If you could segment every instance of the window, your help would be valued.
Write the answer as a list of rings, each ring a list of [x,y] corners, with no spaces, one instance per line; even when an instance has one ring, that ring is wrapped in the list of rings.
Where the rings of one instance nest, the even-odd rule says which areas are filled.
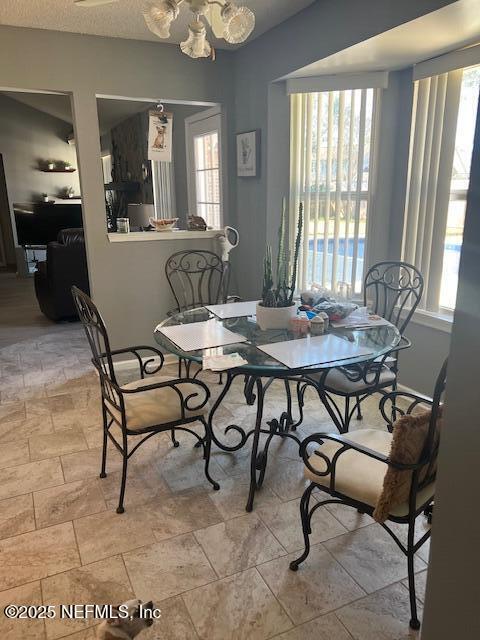
[[[218,229],[223,226],[222,195],[221,131],[221,117],[219,113],[198,119],[187,119],[186,124],[187,156],[188,185],[189,189],[189,214],[202,217],[210,228]]]
[[[220,228],[221,223],[220,210],[220,178],[219,155],[219,141],[218,130],[207,134],[194,137],[195,153],[195,173],[196,195],[196,210],[198,215],[205,219],[207,225],[216,229]]]
[[[299,288],[305,288],[315,283],[337,292],[346,283],[351,286],[353,292],[360,292],[362,287],[370,190],[374,108],[378,94],[374,89],[348,90],[295,94],[291,95],[291,136],[290,239],[295,238],[296,214],[301,201],[305,206],[305,230],[300,265]]]
[[[455,305],[458,283],[458,274],[463,235],[466,207],[466,202],[470,179],[470,171],[479,94],[480,80],[480,66],[464,70],[462,80],[456,134],[452,174],[450,188],[446,230],[444,244],[440,297],[440,307],[451,310],[455,309]]]
[[[414,264],[421,270],[425,280],[425,291],[421,306],[426,310],[435,313],[450,313],[454,310],[457,292],[459,263],[462,245],[465,213],[480,83],[480,66],[465,69],[457,69],[434,76],[423,78],[415,82],[408,185],[403,245],[403,256],[405,260]]]

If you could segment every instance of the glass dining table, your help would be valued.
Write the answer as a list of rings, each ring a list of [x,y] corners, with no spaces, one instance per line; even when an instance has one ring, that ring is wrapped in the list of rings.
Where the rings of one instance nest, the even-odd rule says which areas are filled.
[[[204,355],[224,355],[237,353],[247,362],[243,366],[224,371],[224,384],[210,411],[209,424],[214,444],[221,450],[232,453],[242,449],[253,436],[250,463],[250,485],[246,508],[247,512],[252,510],[256,491],[262,487],[267,467],[269,445],[275,436],[294,439],[300,446],[301,441],[295,433],[303,418],[303,393],[306,386],[311,385],[315,387],[333,422],[340,431],[342,427],[338,415],[328,398],[325,389],[325,379],[332,368],[370,363],[395,350],[402,338],[397,328],[391,324],[361,329],[336,329],[330,328],[326,331],[363,348],[364,355],[296,369],[289,368],[260,349],[259,346],[283,341],[306,339],[286,330],[261,330],[253,317],[217,318],[205,306],[171,315],[156,328],[154,334],[156,341],[162,348],[185,362],[188,375],[196,376],[200,372]],[[165,327],[204,322],[216,318],[225,328],[244,337],[247,341],[215,348],[192,351],[183,351],[160,330]],[[214,426],[215,414],[230,391],[233,383],[238,378],[242,379],[244,397],[247,404],[256,407],[255,422],[249,431],[236,424],[227,425],[223,430],[223,435],[230,434],[229,442],[222,442],[222,437]],[[276,416],[264,417],[264,401],[266,392],[275,379],[284,381],[285,391],[285,410]],[[296,386],[300,415],[296,422],[293,416],[292,385]],[[238,436],[238,442],[231,443],[232,431]],[[196,363],[200,368],[192,375],[192,367]],[[261,447],[261,434],[267,435]]]

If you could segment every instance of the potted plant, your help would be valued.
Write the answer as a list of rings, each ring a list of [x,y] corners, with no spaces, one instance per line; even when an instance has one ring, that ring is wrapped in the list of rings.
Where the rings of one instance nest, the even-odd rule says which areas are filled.
[[[53,171],[55,168],[55,162],[52,160],[47,160],[47,163],[46,163],[48,171]]]
[[[303,203],[300,204],[293,260],[290,261],[289,251],[286,246],[286,205],[284,199],[281,221],[278,236],[278,250],[276,262],[276,271],[274,275],[272,251],[271,245],[267,247],[263,265],[264,269],[263,280],[262,300],[257,303],[257,322],[262,330],[273,329],[288,329],[290,319],[296,315],[296,306],[293,299],[296,288],[297,271],[303,227]]]

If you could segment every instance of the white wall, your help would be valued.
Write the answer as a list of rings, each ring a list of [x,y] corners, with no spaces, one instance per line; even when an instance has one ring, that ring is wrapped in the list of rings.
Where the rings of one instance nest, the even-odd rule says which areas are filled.
[[[471,188],[468,199],[463,250],[461,260],[457,308],[453,330],[447,384],[445,425],[442,429],[442,443],[439,454],[439,470],[437,479],[429,570],[422,636],[423,640],[442,640],[446,639],[477,640],[480,636],[479,591],[480,559],[479,545],[480,537],[480,516],[478,508],[478,454],[480,450],[480,413],[478,364],[480,360],[480,341],[478,331],[480,324],[480,298],[479,293],[480,271],[479,249],[480,245],[480,109],[477,118],[476,138],[471,175]]]
[[[84,208],[84,218],[88,260],[92,291],[110,329],[113,346],[139,343],[153,343],[152,330],[174,304],[168,290],[163,271],[166,257],[187,246],[184,241],[113,244],[108,242],[105,223],[104,193],[102,176],[96,94],[136,98],[167,99],[219,103],[225,107],[227,115],[231,114],[232,94],[231,54],[220,51],[216,62],[192,60],[182,54],[177,46],[8,27],[0,27],[0,88],[16,88],[60,91],[72,94],[79,165]],[[206,240],[194,244],[210,247],[211,243]]]

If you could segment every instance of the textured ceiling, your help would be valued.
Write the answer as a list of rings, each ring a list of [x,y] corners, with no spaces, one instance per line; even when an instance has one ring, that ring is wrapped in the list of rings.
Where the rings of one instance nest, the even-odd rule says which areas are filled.
[[[186,6],[181,7],[179,16],[172,26],[170,40],[160,40],[149,31],[144,22],[141,11],[146,4],[144,0],[119,0],[112,4],[88,8],[74,5],[73,0],[0,0],[0,24],[122,38],[178,43],[184,39],[191,14]],[[250,39],[257,37],[314,2],[316,0],[238,0],[238,4],[244,4],[252,9],[256,16],[256,28]],[[210,40],[217,48],[234,48],[223,40],[217,40],[211,35]]]

